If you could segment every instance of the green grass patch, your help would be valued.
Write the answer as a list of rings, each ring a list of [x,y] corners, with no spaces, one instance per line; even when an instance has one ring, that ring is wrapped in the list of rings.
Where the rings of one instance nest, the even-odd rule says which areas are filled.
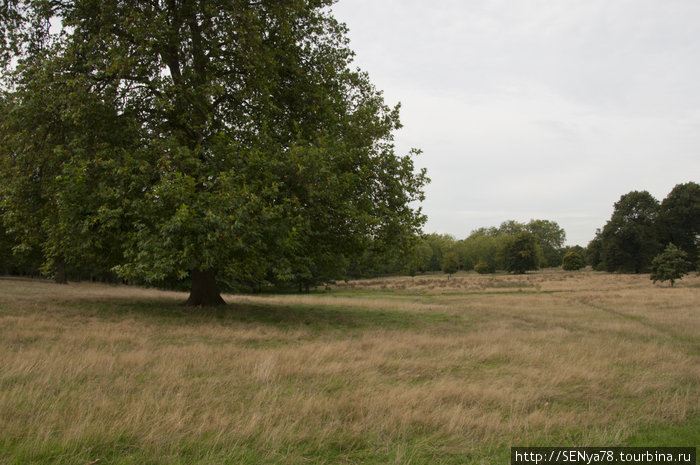
[[[696,415],[679,424],[658,424],[644,428],[638,431],[625,441],[625,446],[635,446],[639,447],[648,446],[664,446],[673,447],[677,446],[690,447],[700,447],[700,415]]]

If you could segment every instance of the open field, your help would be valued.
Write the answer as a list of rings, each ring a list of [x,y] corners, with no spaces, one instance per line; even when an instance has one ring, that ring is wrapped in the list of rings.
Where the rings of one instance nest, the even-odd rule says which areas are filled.
[[[107,285],[79,284],[60,286],[42,281],[0,278],[0,464],[7,464],[329,464],[475,464],[508,463],[510,445],[601,446],[626,445],[700,445],[700,278],[694,274],[676,283],[676,288],[652,284],[647,275],[613,275],[589,272],[541,272],[521,276],[472,274],[383,279],[342,283],[326,293],[285,296],[225,296],[227,308],[191,310],[180,305],[186,294]]]

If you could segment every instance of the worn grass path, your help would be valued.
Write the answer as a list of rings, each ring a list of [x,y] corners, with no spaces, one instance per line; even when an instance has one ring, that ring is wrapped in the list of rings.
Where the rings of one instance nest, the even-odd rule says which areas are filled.
[[[118,286],[86,284],[56,285],[42,281],[0,278],[0,464],[351,464],[454,464],[507,463],[512,445],[675,445],[698,446],[700,435],[700,278],[691,275],[672,288],[652,284],[647,276],[544,272],[518,276],[464,275],[382,279],[338,284],[331,292],[299,296],[225,296],[229,306],[214,310],[192,310],[181,306],[184,294]]]

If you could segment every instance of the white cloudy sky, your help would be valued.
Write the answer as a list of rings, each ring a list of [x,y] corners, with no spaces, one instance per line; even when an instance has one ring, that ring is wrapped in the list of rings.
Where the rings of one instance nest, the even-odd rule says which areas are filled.
[[[357,53],[355,64],[366,71],[391,105],[401,101],[403,129],[395,135],[399,154],[414,146],[425,151],[415,162],[428,169],[430,179],[423,208],[428,217],[425,232],[450,233],[461,239],[480,226],[496,226],[508,218],[525,222],[533,218],[554,220],[567,231],[567,243],[585,245],[611,216],[614,202],[631,190],[647,190],[661,201],[677,183],[700,180],[700,0],[341,0],[333,9],[335,16],[350,27],[351,48]]]

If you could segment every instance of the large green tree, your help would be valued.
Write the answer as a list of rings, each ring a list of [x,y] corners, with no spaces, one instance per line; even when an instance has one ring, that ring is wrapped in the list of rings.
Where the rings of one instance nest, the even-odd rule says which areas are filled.
[[[527,224],[513,220],[503,221],[496,231],[511,236],[516,236],[521,232],[526,231],[534,235],[537,239],[539,247],[538,265],[546,267],[553,267],[561,265],[561,260],[564,253],[561,253],[566,237],[565,231],[555,222],[550,220],[532,219]]]
[[[536,236],[527,231],[523,231],[512,237],[506,245],[503,251],[505,269],[510,272],[515,273],[522,274],[529,270],[534,270],[538,269],[539,259],[541,252]]]
[[[18,57],[9,97],[20,110],[9,116],[30,112],[21,96],[53,86],[71,89],[63,99],[65,106],[49,113],[68,128],[57,136],[49,126],[45,131],[52,139],[44,151],[35,152],[37,165],[51,165],[50,175],[37,181],[39,191],[58,204],[64,198],[74,199],[98,186],[100,192],[87,208],[62,207],[69,220],[51,219],[41,231],[46,241],[53,237],[90,237],[90,231],[118,233],[119,250],[107,253],[119,262],[113,269],[125,278],[155,282],[170,279],[191,279],[190,305],[222,304],[216,279],[257,281],[267,278],[303,282],[340,273],[348,260],[370,247],[402,247],[418,231],[425,217],[410,204],[422,199],[426,173],[414,169],[412,153],[396,156],[391,133],[400,126],[397,108],[389,108],[363,72],[351,69],[352,51],[347,47],[346,29],[330,15],[331,0],[298,0],[287,2],[244,0],[83,0],[9,2],[8,13],[14,20],[3,28],[4,51],[13,46]],[[6,164],[16,169],[17,153],[30,151],[32,130],[15,121],[3,133],[15,140],[4,156]],[[62,252],[66,261],[82,262],[86,247],[48,247]],[[52,74],[37,81],[31,76],[39,56],[51,62]],[[11,208],[23,194],[11,182],[2,194]],[[122,143],[102,136],[104,129],[127,130]],[[54,230],[73,221],[80,235],[54,234]],[[87,243],[92,254],[101,246]],[[95,111],[99,117],[80,122]],[[37,39],[34,24],[43,25]]]
[[[700,185],[694,182],[690,182],[676,185],[662,202],[659,217],[659,233],[662,243],[673,243],[686,253],[691,263],[695,264],[698,259],[698,249],[700,245]]]
[[[617,271],[637,273],[645,272],[649,269],[652,260],[660,250],[660,246],[656,223],[659,213],[659,203],[648,191],[634,191],[622,196],[619,201],[614,204],[614,212],[600,234],[601,248],[601,259],[607,271]]]
[[[583,258],[579,252],[573,251],[568,251],[562,259],[562,269],[569,271],[573,271],[578,270],[584,267],[584,263]]]
[[[66,282],[66,270],[95,272],[107,270],[119,262],[119,232],[110,235],[115,224],[107,218],[100,218],[102,210],[118,207],[120,195],[116,192],[123,192],[123,154],[130,142],[134,146],[134,130],[116,115],[116,110],[92,93],[86,80],[65,71],[63,60],[51,54],[57,49],[56,45],[43,44],[42,48],[46,53],[29,57],[22,62],[16,74],[15,91],[8,94],[0,111],[0,131],[4,136],[0,141],[2,175],[1,198],[6,213],[3,217],[5,227],[17,240],[15,250],[20,254],[39,249],[44,257],[44,272],[55,276],[57,282]]]
[[[457,252],[453,251],[447,251],[443,256],[441,266],[442,271],[447,274],[451,274],[456,273],[459,269],[459,258]]]
[[[543,259],[542,266],[547,267],[555,267],[561,265],[563,255],[562,251],[566,238],[565,230],[559,226],[556,222],[549,220],[537,220],[533,219],[525,225],[525,230],[533,234],[537,238],[538,244],[542,250]]]
[[[442,266],[443,257],[448,252],[453,251],[456,243],[456,240],[454,236],[447,234],[430,233],[424,237],[424,241],[428,243],[432,251],[428,265],[428,271],[440,271]]]
[[[463,262],[464,269],[472,269],[476,264],[485,263],[488,267],[489,272],[493,272],[497,269],[501,269],[505,268],[503,261],[503,251],[505,247],[509,242],[511,238],[508,234],[499,232],[496,228],[481,228],[474,231],[463,241],[465,258]]]

